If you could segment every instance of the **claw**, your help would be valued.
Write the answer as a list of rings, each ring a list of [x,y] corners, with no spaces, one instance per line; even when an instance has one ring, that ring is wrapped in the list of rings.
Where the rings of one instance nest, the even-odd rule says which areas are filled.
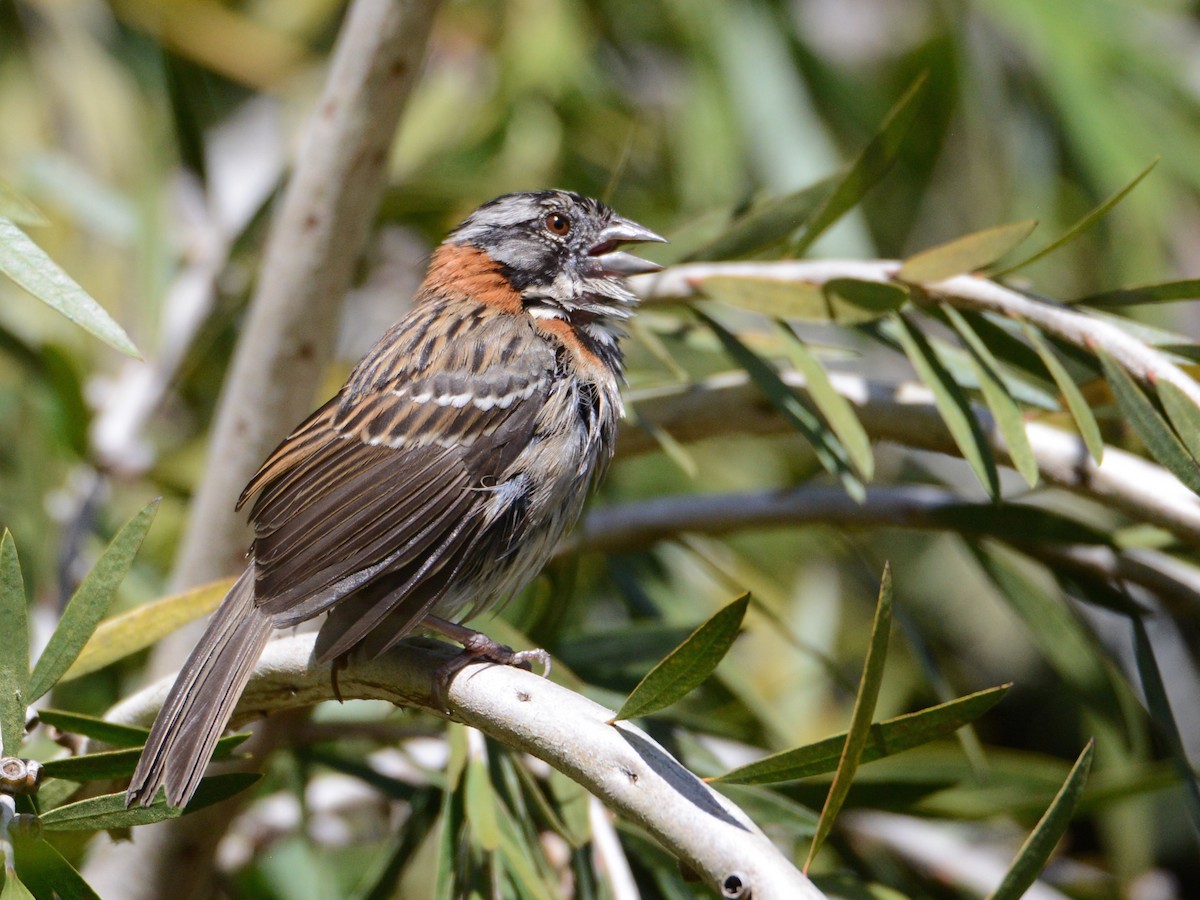
[[[432,630],[459,642],[463,645],[463,650],[437,668],[433,675],[433,698],[438,708],[447,714],[452,714],[446,702],[449,687],[453,679],[462,669],[477,661],[518,667],[531,671],[533,663],[538,663],[542,669],[542,677],[547,677],[551,670],[551,657],[547,651],[540,648],[518,651],[496,641],[480,632],[431,616],[426,618],[424,625]]]

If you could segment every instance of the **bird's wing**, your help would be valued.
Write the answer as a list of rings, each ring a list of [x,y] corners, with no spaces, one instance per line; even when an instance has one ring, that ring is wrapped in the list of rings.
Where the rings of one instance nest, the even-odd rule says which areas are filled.
[[[326,611],[352,593],[365,590],[380,601],[356,633],[401,607],[411,610],[409,629],[441,598],[489,530],[488,503],[498,479],[533,438],[554,370],[554,352],[518,323],[496,320],[479,335],[484,352],[469,352],[414,371],[395,360],[422,362],[420,354],[389,354],[387,337],[357,370],[373,365],[383,375],[365,385],[352,377],[347,387],[284,440],[249,484],[241,502],[258,493],[250,513],[255,528],[256,602],[282,628]],[[512,333],[529,337],[512,341]]]

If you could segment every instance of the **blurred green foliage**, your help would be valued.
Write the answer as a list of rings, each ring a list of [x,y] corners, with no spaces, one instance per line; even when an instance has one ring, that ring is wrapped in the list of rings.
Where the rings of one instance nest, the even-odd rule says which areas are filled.
[[[674,241],[647,253],[669,263],[710,245],[736,216],[834,175],[864,149],[904,91],[923,73],[925,92],[888,174],[805,255],[896,258],[1001,223],[1037,218],[1037,247],[1061,234],[1160,156],[1158,168],[1103,220],[1013,278],[1062,301],[1138,284],[1200,276],[1200,11],[1184,0],[646,0],[516,0],[503,4],[462,0],[445,4],[391,159],[391,181],[330,380],[335,384],[375,335],[406,307],[403,277],[466,211],[502,192],[555,185],[598,196]],[[49,224],[24,230],[125,328],[148,362],[128,361],[0,279],[0,519],[18,546],[38,646],[106,544],[152,496],[165,498],[112,612],[161,596],[192,488],[201,475],[208,428],[257,266],[282,165],[313,103],[344,8],[332,1],[0,0],[0,178],[36,204]],[[972,521],[935,534],[892,526],[849,530],[820,523],[711,537],[687,535],[609,556],[586,552],[559,560],[505,615],[614,705],[697,625],[746,589],[754,596],[744,632],[712,679],[647,726],[694,770],[705,775],[847,730],[884,558],[893,562],[897,627],[876,706],[877,722],[1011,680],[1014,689],[966,735],[861,767],[845,800],[846,810],[892,810],[940,822],[959,845],[990,849],[1002,867],[1054,797],[1088,737],[1098,737],[1083,813],[1046,877],[1072,897],[1117,897],[1156,883],[1178,898],[1200,892],[1197,844],[1170,746],[1141,705],[1120,605],[1136,595],[1124,583],[1088,579],[978,538],[988,513],[973,510]],[[269,839],[273,851],[237,859],[226,876],[241,896],[387,896],[394,877],[419,897],[411,871],[456,841],[438,828],[470,818],[482,772],[468,771],[464,789],[443,792],[439,764],[412,769],[419,749],[389,750],[380,732],[440,734],[433,721],[367,706],[315,711],[316,744],[274,758],[259,791],[293,798],[305,778],[318,790],[338,772],[373,786],[375,800],[354,810],[319,803]],[[509,858],[501,878],[475,842],[463,851],[465,878],[509,896],[541,896],[525,882],[575,886],[579,897],[610,896],[588,848],[577,789],[563,779],[529,775],[517,755],[488,743],[499,820],[483,831],[511,857],[522,846],[535,857],[532,870]],[[656,496],[760,490],[834,481],[797,436],[728,435],[618,460],[597,504],[612,507]],[[681,311],[651,310],[628,345],[632,390],[675,385],[731,368],[714,337]],[[812,869],[829,884],[883,885],[914,897],[973,895],[851,822],[833,835]],[[800,862],[829,784],[816,778],[779,787],[729,790]],[[1155,637],[1183,745],[1200,750],[1196,695],[1197,607],[1195,595]],[[1190,566],[1198,549],[1095,503],[1041,487],[1027,503],[1079,520],[1122,546],[1165,549]],[[876,443],[874,484],[933,484],[977,501],[983,494],[965,466],[942,455]],[[900,379],[911,370],[851,329],[815,325],[803,337],[830,369]],[[140,656],[55,688],[54,705],[97,714],[140,684]],[[1082,385],[1108,442],[1140,448],[1114,409],[1154,409],[1136,386],[1113,399],[1088,358],[1066,354],[1065,364]],[[620,832],[643,897],[691,896],[670,859],[632,828]],[[1148,322],[1184,335],[1200,333],[1195,304],[1138,308]],[[779,351],[753,320],[728,316],[752,351]],[[554,869],[543,849],[559,840],[569,862]],[[61,852],[78,864],[81,845],[63,842]],[[994,330],[978,334],[1000,356]],[[407,779],[387,776],[400,756]]]

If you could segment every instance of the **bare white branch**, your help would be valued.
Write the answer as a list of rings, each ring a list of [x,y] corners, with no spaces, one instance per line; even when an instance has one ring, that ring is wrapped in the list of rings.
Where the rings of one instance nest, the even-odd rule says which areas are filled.
[[[919,285],[926,294],[955,306],[1026,320],[1042,330],[1090,352],[1101,347],[1136,376],[1147,382],[1166,381],[1176,385],[1200,407],[1200,386],[1162,354],[1114,324],[1077,309],[1031,298],[978,275],[960,275],[940,282]],[[702,280],[716,276],[765,278],[819,287],[832,279],[845,278],[893,284],[902,263],[892,260],[799,260],[776,262],[723,262],[684,264],[634,280],[635,289],[646,301],[669,301],[700,298]]]
[[[1095,499],[1136,519],[1162,527],[1193,546],[1200,546],[1200,498],[1163,468],[1140,456],[1107,446],[1100,466],[1093,462],[1078,434],[1037,422],[1028,422],[1024,427],[1044,482]],[[773,434],[788,432],[791,428],[777,415],[743,371],[711,377],[699,383],[631,392],[627,399],[640,421],[652,423],[684,442],[730,433]],[[835,388],[852,403],[871,438],[953,455],[961,455],[926,388],[911,384],[892,384],[868,380],[857,376],[835,374],[830,377]],[[622,454],[643,452],[657,447],[651,434],[630,426],[622,432],[619,448]],[[999,459],[1008,459],[1003,438],[985,407],[974,407],[975,414]],[[780,375],[786,383],[803,393],[807,389],[802,374],[784,370]]]
[[[627,722],[609,724],[614,712],[531,672],[503,666],[473,665],[458,674],[445,697],[453,717],[516,749],[535,756],[578,782],[612,809],[650,833],[722,896],[752,896],[759,900],[798,900],[823,896],[737,806],[693,775],[642,730]],[[329,666],[313,663],[314,633],[276,639],[267,647],[234,714],[235,725],[282,710],[334,699]],[[343,698],[386,700],[400,706],[416,706],[439,714],[433,695],[432,673],[457,651],[445,644],[408,641],[373,661],[353,659],[338,675],[338,686]],[[107,713],[109,721],[144,725],[153,719],[171,683],[168,678],[126,699]]]

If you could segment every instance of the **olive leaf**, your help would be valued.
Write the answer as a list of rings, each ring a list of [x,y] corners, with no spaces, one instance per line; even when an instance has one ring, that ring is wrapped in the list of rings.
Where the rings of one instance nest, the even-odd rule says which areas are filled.
[[[689,693],[709,676],[724,657],[738,635],[749,601],[749,594],[744,594],[714,614],[646,675],[628,696],[611,722],[643,716],[669,706]]]
[[[883,677],[892,620],[893,593],[890,565],[885,564],[865,662],[848,730],[834,777],[821,813],[804,868],[806,872],[832,828],[833,823],[845,800],[870,737],[871,724]]]

